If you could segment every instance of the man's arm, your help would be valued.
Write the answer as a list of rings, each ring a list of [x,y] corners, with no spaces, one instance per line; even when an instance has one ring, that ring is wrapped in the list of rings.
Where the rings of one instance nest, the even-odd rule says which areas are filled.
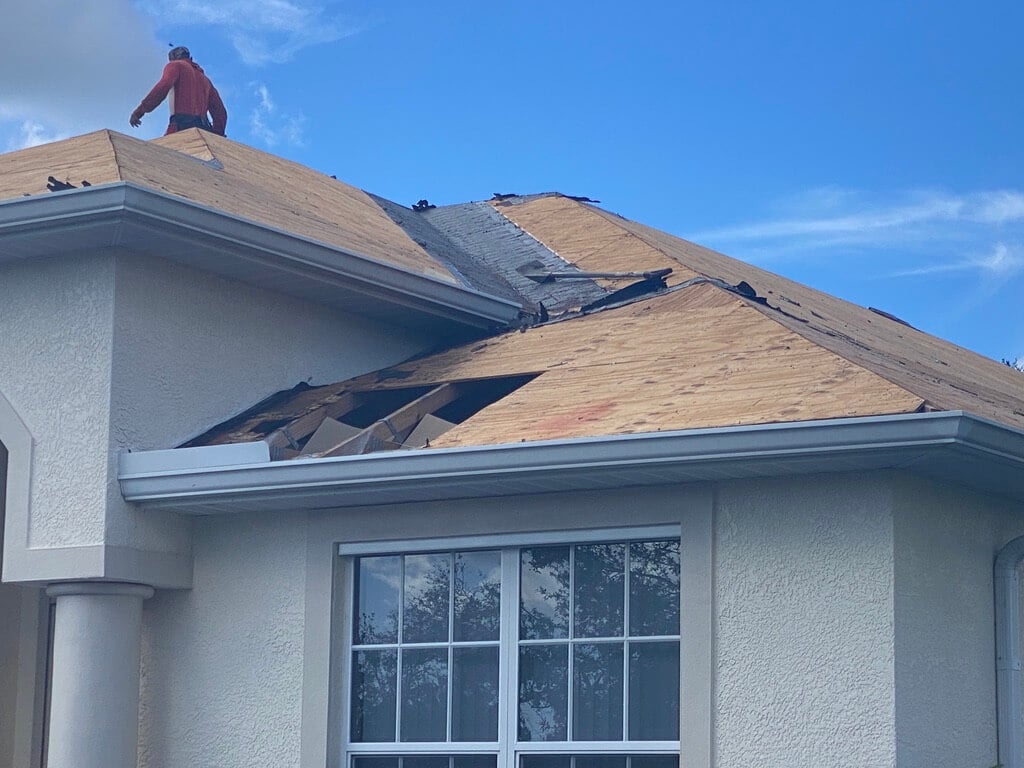
[[[211,82],[208,103],[208,107],[214,132],[221,135],[226,135],[227,112],[219,93]]]
[[[142,116],[154,110],[167,96],[172,87],[176,84],[178,77],[178,68],[175,66],[176,62],[169,62],[164,69],[161,78],[133,112],[130,118],[130,124],[134,127],[140,126]]]

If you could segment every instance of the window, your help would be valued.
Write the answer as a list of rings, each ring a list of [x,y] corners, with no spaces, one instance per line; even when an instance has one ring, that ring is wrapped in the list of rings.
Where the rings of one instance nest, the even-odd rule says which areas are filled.
[[[345,768],[677,768],[679,748],[679,630],[680,552],[678,539],[644,539],[454,551],[359,556],[352,559],[353,588],[347,671],[348,713]]]

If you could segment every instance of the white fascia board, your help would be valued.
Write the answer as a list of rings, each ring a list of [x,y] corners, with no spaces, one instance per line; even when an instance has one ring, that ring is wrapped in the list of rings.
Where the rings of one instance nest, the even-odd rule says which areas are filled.
[[[1024,500],[1024,432],[960,412],[929,413],[680,431],[477,447],[399,451],[360,456],[226,464],[236,446],[219,446],[224,453],[215,466],[182,469],[166,463],[158,454],[133,453],[118,475],[124,497],[129,501],[196,514],[258,510],[328,508],[632,486],[900,467]]]
[[[5,245],[0,261],[94,249],[116,247],[136,250],[274,288],[282,285],[305,297],[358,312],[368,309],[401,325],[401,310],[470,329],[487,329],[506,325],[517,318],[521,307],[513,302],[242,218],[178,197],[123,181],[44,195],[36,195],[0,202],[0,229]]]

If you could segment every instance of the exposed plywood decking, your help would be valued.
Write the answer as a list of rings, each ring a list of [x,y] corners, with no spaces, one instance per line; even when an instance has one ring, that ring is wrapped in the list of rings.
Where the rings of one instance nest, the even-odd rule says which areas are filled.
[[[499,336],[337,384],[298,394],[292,404],[275,403],[275,413],[308,411],[320,399],[329,403],[350,392],[398,389],[457,381],[537,373],[541,374],[430,442],[436,448],[724,426],[914,412],[922,406],[922,399],[808,341],[758,311],[741,298],[707,283],[663,294],[631,305]],[[235,431],[230,440],[260,439]],[[258,423],[262,417],[253,414],[248,423]]]
[[[1024,429],[1024,384],[1019,371],[861,307],[652,228],[625,219],[565,197],[555,196],[531,199],[517,204],[495,205],[500,212],[570,262],[592,271],[643,269],[674,267],[669,284],[676,284],[695,274],[718,278],[734,285],[746,280],[769,305],[751,305],[808,340],[874,372],[925,400],[930,407],[941,410],[963,410]]]
[[[84,180],[94,185],[122,181],[114,152],[110,131],[99,131],[64,141],[20,150],[0,155],[0,200],[19,198],[27,195],[48,194],[47,179],[50,175],[62,182],[68,182],[79,188]]]
[[[146,142],[108,130],[0,156],[0,200],[47,193],[46,175],[80,186],[83,179],[94,185],[123,181],[171,194],[236,216],[415,272],[455,283],[453,275],[398,227],[365,192],[305,167],[213,134],[193,129]]]
[[[531,199],[527,202],[503,201],[491,202],[496,210],[569,263],[574,265],[584,272],[641,272],[672,268],[674,272],[666,279],[669,285],[678,284],[698,274],[669,258],[655,247],[613,223],[593,213],[596,209],[563,196],[553,195]],[[621,287],[621,282],[598,278],[597,282],[602,285]]]

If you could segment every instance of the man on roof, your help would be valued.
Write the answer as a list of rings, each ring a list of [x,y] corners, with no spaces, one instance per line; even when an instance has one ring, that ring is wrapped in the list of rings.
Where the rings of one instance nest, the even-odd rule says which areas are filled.
[[[170,121],[165,135],[193,127],[201,128],[225,136],[227,112],[217,90],[199,65],[192,60],[189,49],[183,46],[177,46],[168,53],[169,62],[165,67],[161,78],[130,116],[130,126],[137,127],[141,124],[142,116],[154,110],[169,95]]]

